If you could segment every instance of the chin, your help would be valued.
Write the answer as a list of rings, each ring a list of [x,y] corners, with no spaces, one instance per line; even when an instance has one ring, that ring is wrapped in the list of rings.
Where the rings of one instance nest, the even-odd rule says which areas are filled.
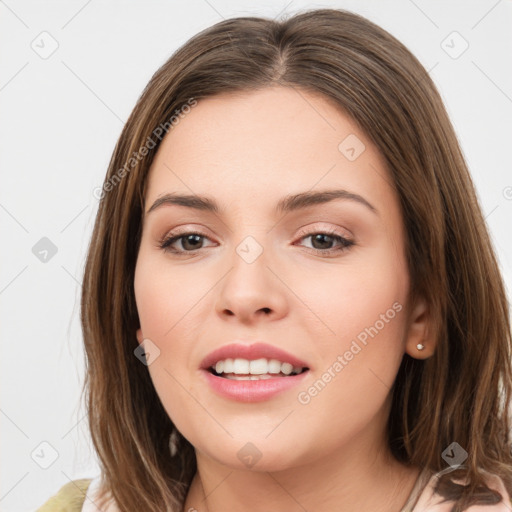
[[[318,453],[298,452],[302,447],[313,446],[312,442],[306,443],[287,437],[289,443],[284,443],[276,439],[272,440],[266,439],[262,434],[261,438],[254,436],[245,436],[226,439],[224,443],[211,443],[211,439],[207,440],[205,444],[201,443],[197,445],[199,451],[220,464],[235,470],[246,470],[258,472],[275,472],[306,464],[318,457]]]

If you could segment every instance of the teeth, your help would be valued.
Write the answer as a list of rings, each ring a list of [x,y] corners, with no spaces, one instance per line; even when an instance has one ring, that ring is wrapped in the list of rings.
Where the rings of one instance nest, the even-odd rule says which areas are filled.
[[[254,360],[250,361],[249,367],[251,375],[260,375],[268,373],[268,364],[266,359],[262,358],[263,359]]]
[[[255,360],[249,360],[241,358],[229,359],[219,361],[212,367],[217,374],[237,374],[229,377],[238,380],[257,380],[260,378],[271,378],[271,373],[276,375],[281,373],[285,375],[297,374],[302,372],[303,368],[299,366],[295,367],[292,364],[273,359],[269,360],[262,358]],[[245,377],[237,377],[242,374]]]
[[[250,365],[249,361],[245,359],[238,358],[234,360],[233,367],[233,373],[238,374],[249,374],[250,372]]]
[[[288,375],[292,373],[293,367],[291,364],[287,363],[283,363],[281,367],[281,371],[286,375]]]
[[[269,361],[268,365],[268,369],[269,373],[273,373],[275,374],[280,373],[281,369],[281,362],[277,360],[273,359]]]

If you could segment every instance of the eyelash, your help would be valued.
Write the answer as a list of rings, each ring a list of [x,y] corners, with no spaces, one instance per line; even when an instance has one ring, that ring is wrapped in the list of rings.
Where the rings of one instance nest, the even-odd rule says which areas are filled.
[[[324,234],[333,238],[333,240],[338,242],[342,245],[336,249],[327,249],[325,250],[313,248],[307,248],[324,257],[328,257],[346,251],[355,244],[355,242],[339,235],[334,231],[329,229],[325,229],[320,231],[302,232],[299,240],[320,234]],[[187,254],[197,254],[195,253],[201,249],[197,249],[193,251],[184,251],[171,248],[171,246],[174,242],[191,235],[196,235],[205,238],[209,238],[202,233],[193,231],[176,234],[171,234],[167,237],[165,237],[158,242],[158,247],[166,253],[171,253],[179,256],[183,256]]]

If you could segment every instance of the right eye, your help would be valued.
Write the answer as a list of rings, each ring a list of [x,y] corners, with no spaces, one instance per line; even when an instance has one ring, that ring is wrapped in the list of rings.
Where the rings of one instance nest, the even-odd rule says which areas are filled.
[[[159,242],[159,246],[164,252],[168,252],[176,254],[180,254],[193,253],[202,248],[201,239],[208,239],[204,234],[197,232],[184,232],[179,234],[170,233],[170,234]],[[182,249],[177,249],[173,247],[176,242],[180,242]]]

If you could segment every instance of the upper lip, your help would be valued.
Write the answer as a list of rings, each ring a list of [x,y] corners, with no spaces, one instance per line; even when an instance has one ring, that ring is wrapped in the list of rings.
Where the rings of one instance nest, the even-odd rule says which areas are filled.
[[[308,363],[277,347],[265,343],[259,342],[248,344],[236,342],[221,347],[209,353],[202,361],[200,367],[203,369],[208,369],[219,361],[224,360],[229,358],[233,359],[240,358],[250,360],[254,360],[264,358],[269,359],[276,359],[283,363],[287,362],[291,364],[295,367],[309,368]]]

